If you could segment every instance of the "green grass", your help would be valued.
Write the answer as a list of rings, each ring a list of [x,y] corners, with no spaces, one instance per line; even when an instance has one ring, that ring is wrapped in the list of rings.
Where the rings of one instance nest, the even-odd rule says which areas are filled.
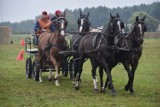
[[[5,45],[0,45],[0,106],[3,107],[159,107],[160,105],[160,68],[159,70],[160,64],[160,39],[145,39],[143,50],[143,54],[140,60],[138,68],[135,75],[134,87],[135,91],[135,95],[130,95],[130,93],[125,91],[124,88],[128,80],[127,74],[122,65],[118,65],[114,68],[112,72],[113,80],[114,85],[117,92],[117,96],[111,96],[108,92],[108,88],[105,94],[99,94],[94,93],[93,88],[93,83],[91,73],[91,69],[89,61],[86,62],[83,69],[82,78],[82,82],[81,87],[79,91],[75,91],[73,86],[69,77],[65,77],[61,76],[60,79],[60,86],[57,88],[53,82],[48,82],[47,79],[48,73],[43,73],[43,83],[39,83],[30,79],[25,78],[25,61],[17,61],[15,60],[20,50],[25,47],[20,46],[20,41],[22,37],[20,36],[11,36],[15,44]],[[25,52],[25,58],[29,57]]]

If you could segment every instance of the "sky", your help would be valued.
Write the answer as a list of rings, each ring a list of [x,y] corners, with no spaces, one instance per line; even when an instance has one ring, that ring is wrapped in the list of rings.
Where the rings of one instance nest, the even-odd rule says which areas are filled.
[[[71,10],[80,8],[84,9],[86,7],[91,8],[89,7],[93,7],[104,6],[110,8],[122,7],[129,6],[144,4],[150,4],[156,1],[159,1],[160,3],[160,0],[0,0],[0,22],[10,21],[11,22],[19,22],[23,20],[34,19],[35,19],[35,16],[37,16],[41,14],[41,12],[45,10],[46,11],[49,13],[54,13],[56,9],[64,11],[66,8]]]

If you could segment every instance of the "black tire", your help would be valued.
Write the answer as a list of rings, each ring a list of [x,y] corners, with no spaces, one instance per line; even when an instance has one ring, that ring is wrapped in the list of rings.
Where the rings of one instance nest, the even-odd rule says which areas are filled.
[[[37,62],[35,61],[33,61],[32,70],[32,79],[36,81],[39,81],[39,67],[37,66]]]
[[[31,78],[32,74],[32,62],[31,58],[27,58],[26,61],[26,76],[27,78]]]

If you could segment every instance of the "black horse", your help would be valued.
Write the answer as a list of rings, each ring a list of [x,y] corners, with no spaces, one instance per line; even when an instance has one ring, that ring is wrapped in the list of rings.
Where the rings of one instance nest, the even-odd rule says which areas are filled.
[[[82,37],[83,37],[87,34],[89,33],[91,24],[88,18],[89,17],[89,13],[85,14],[82,14],[81,10],[80,12],[80,16],[77,21],[78,26],[78,30],[79,32],[75,34],[72,38],[71,43],[71,50],[74,51],[78,52],[78,49],[79,43]],[[77,73],[76,73],[78,70],[77,62],[78,60],[77,61],[78,55],[79,54],[73,54],[73,59],[70,60],[73,62],[74,62],[74,70],[75,72],[73,74],[73,81],[75,78]]]
[[[85,60],[85,58],[90,58],[92,66],[92,73],[94,85],[94,89],[97,90],[98,90],[97,84],[96,73],[96,68],[100,65],[103,67],[109,79],[109,83],[111,84],[112,90],[112,94],[115,94],[115,91],[112,82],[112,77],[108,68],[108,64],[111,63],[113,63],[114,43],[114,37],[118,34],[122,32],[122,28],[124,27],[123,22],[119,19],[119,15],[117,13],[116,17],[111,14],[110,15],[111,18],[107,28],[105,31],[97,34],[98,33],[90,33],[85,35],[80,41],[78,48],[78,56],[80,59],[78,60],[76,65],[78,66],[78,71],[76,75],[76,79],[75,86],[76,89],[79,89],[80,83],[80,79],[82,71],[83,64]]]
[[[134,27],[130,33],[129,33],[125,36],[120,39],[118,45],[117,50],[118,48],[119,52],[115,54],[114,63],[110,64],[110,70],[111,72],[112,68],[118,64],[118,62],[121,62],[123,65],[128,74],[128,78],[129,78],[127,85],[126,84],[125,89],[126,91],[130,90],[131,93],[134,93],[133,87],[134,75],[138,65],[138,62],[142,54],[142,46],[143,42],[144,32],[147,31],[146,25],[145,25],[144,21],[146,16],[142,17],[144,18],[139,18],[137,15],[136,19],[136,23],[135,21]],[[108,84],[109,79],[108,77],[104,87],[105,88],[107,87],[107,83],[110,87],[110,84]]]

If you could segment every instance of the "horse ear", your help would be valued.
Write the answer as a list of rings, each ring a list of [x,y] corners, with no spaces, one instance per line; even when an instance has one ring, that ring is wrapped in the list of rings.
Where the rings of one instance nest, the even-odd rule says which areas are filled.
[[[78,25],[80,25],[80,19],[79,17],[77,21]]]
[[[147,27],[145,25],[144,27],[144,31],[146,32],[147,31]]]
[[[82,15],[81,10],[80,12],[80,18]]]
[[[89,11],[87,14],[87,18],[89,15]]]
[[[66,11],[63,12],[64,16],[66,16]]]
[[[116,17],[119,18],[120,18],[119,14],[117,13],[116,12]]]
[[[110,13],[111,20],[113,18],[112,14]]]
[[[136,22],[139,21],[139,17],[137,16],[136,18]]]
[[[122,29],[124,29],[125,25],[124,26],[123,20],[121,24]]]
[[[142,19],[142,21],[144,21],[146,16],[146,14]]]

